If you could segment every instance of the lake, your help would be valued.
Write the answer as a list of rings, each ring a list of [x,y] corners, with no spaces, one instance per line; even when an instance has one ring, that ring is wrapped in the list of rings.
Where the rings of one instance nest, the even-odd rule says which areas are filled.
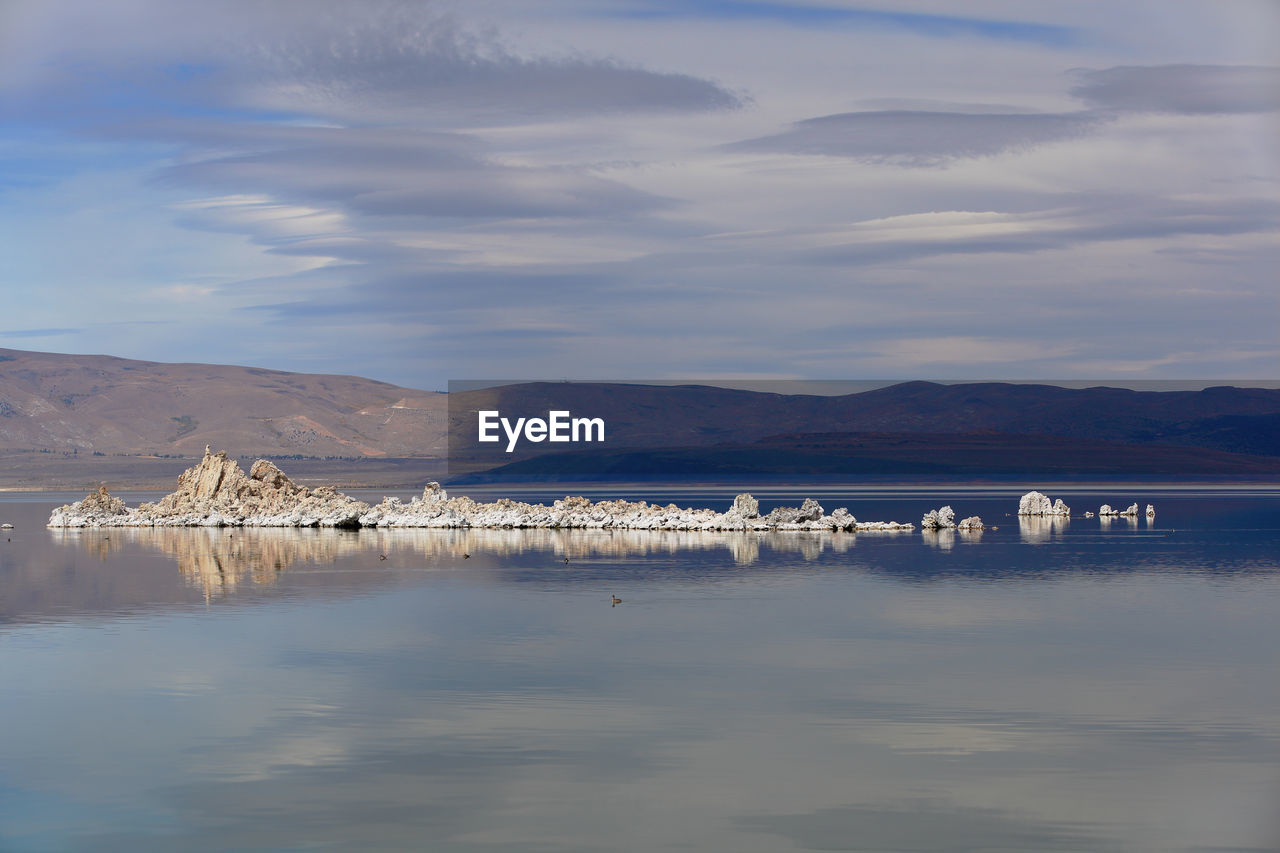
[[[1280,490],[1122,485],[1042,490],[1082,511],[1154,503],[1156,518],[1029,523],[1012,516],[1023,488],[760,489],[761,511],[811,495],[866,520],[914,521],[944,503],[999,527],[978,534],[714,533],[475,530],[45,530],[49,509],[83,495],[0,495],[0,600],[0,849],[5,851],[404,850],[459,851],[1275,851],[1280,831]],[[727,508],[734,490],[653,487],[591,494]],[[510,496],[545,501],[563,494],[519,492]]]

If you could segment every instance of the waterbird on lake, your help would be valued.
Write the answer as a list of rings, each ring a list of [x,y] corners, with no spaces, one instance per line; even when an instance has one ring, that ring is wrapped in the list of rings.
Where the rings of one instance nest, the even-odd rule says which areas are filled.
[[[566,565],[570,563],[570,559],[566,556],[563,561]]]
[[[622,599],[621,599],[614,595],[610,595],[612,600],[611,606],[615,606],[620,603],[622,603]]]
[[[381,561],[385,561],[387,558],[385,554],[381,554],[380,553],[379,558]]]
[[[471,555],[468,553],[464,553],[463,555],[463,559],[470,559]]]

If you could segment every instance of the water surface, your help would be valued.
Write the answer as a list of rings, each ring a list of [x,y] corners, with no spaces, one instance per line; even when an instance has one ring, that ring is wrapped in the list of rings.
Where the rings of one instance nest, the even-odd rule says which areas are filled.
[[[283,850],[598,851],[602,850],[1107,851],[1276,850],[1280,799],[1280,494],[1245,490],[1123,490],[1061,494],[1075,509],[1154,502],[1156,520],[1019,524],[1016,493],[975,489],[925,495],[905,489],[819,494],[827,509],[846,504],[862,520],[913,520],[944,502],[999,527],[979,534],[710,534],[589,531],[45,530],[50,501],[1,499],[0,600],[0,850]],[[647,498],[726,507],[733,496],[653,491]],[[804,495],[782,489],[764,495],[762,510]]]

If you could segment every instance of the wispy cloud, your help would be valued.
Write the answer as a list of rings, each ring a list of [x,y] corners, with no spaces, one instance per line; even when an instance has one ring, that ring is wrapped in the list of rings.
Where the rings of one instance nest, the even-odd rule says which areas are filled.
[[[552,0],[546,4],[311,0],[305,3],[19,0],[0,50],[0,229],[8,238],[5,273],[12,340],[47,338],[71,350],[359,373],[430,388],[452,375],[503,374],[514,359],[527,375],[748,373],[825,376],[917,370],[924,352],[979,373],[1027,363],[1047,371],[1086,357],[1156,373],[1223,363],[1208,339],[1237,341],[1249,369],[1272,374],[1275,239],[1280,230],[1280,161],[1275,152],[1276,74],[1267,53],[1233,37],[1255,19],[1221,11],[1226,30],[1207,29],[1193,4],[1171,3],[1161,31],[1131,43],[1109,35],[1104,68],[1094,40],[1150,13],[1135,3],[1041,5],[1019,17],[1008,3],[978,2],[944,15],[930,2],[901,7],[736,0]],[[1220,64],[1174,64],[1204,56]]]
[[[1156,66],[1122,66],[1105,69],[1078,71],[1080,83],[1071,89],[1071,93],[1096,108],[1127,111],[1176,113],[1193,115],[1273,112],[1280,110],[1280,67],[1246,66],[1220,66],[1179,64]]]
[[[781,133],[727,145],[729,151],[755,152],[846,157],[867,162],[915,166],[937,166],[957,158],[990,156],[1076,138],[1092,131],[1108,118],[1095,113],[1040,114],[978,113],[894,110],[845,113],[802,120]]]
[[[82,332],[84,329],[74,328],[41,328],[39,329],[22,329],[0,330],[0,337],[23,338],[29,338],[52,337],[72,335]]]
[[[1067,47],[1078,43],[1084,35],[1077,27],[1036,23],[1016,20],[946,15],[855,6],[839,6],[796,3],[758,2],[750,0],[634,0],[607,10],[604,14],[633,19],[665,19],[702,18],[733,21],[765,21],[801,27],[843,27],[900,30],[936,38],[972,37],[1028,43],[1051,47]]]

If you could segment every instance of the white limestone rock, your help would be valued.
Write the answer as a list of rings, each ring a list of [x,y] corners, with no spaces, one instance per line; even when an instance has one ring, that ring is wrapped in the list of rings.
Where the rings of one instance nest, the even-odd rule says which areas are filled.
[[[972,531],[984,529],[984,525],[980,517],[976,516],[972,516],[962,520],[955,526],[961,531]]]
[[[857,519],[844,507],[838,507],[831,515],[827,517],[832,529],[839,531],[851,531],[856,529]]]
[[[49,518],[50,527],[136,526],[141,527],[312,527],[503,528],[577,528],[694,531],[736,530],[740,531],[805,530],[816,531],[911,530],[913,525],[890,522],[860,522],[843,506],[827,516],[818,501],[808,498],[798,507],[779,507],[765,517],[759,516],[758,502],[749,494],[738,495],[728,512],[617,500],[593,502],[582,496],[568,496],[548,506],[504,499],[482,505],[466,497],[450,498],[438,483],[431,483],[407,505],[392,496],[373,506],[352,499],[329,487],[310,489],[297,485],[272,463],[259,459],[247,476],[224,452],[207,451],[202,461],[179,477],[177,490],[159,501],[130,509],[103,489],[77,503],[56,509]]]
[[[1038,491],[1033,491],[1026,494],[1019,501],[1018,516],[1037,516],[1050,514],[1051,506],[1049,498]]]
[[[1119,511],[1114,509],[1108,504],[1104,504],[1099,508],[1098,515],[1101,517],[1115,517],[1119,515]]]
[[[1070,509],[1060,498],[1052,503],[1047,496],[1037,491],[1033,491],[1024,495],[1020,500],[1018,512],[1018,516],[1070,516]]]
[[[110,508],[104,509],[102,502],[107,497],[105,487],[77,504],[55,510],[49,521],[50,527],[114,526],[295,526],[354,527],[369,509],[368,505],[350,498],[327,486],[311,490],[293,483],[277,466],[266,460],[257,460],[248,475],[222,451],[215,454],[207,447],[202,461],[179,476],[177,490],[154,504],[145,503],[132,510],[125,509],[123,503],[112,497]]]
[[[1150,504],[1147,504],[1145,514],[1148,519],[1154,518],[1156,514],[1155,511],[1154,506]]]
[[[727,515],[743,519],[753,519],[759,517],[759,504],[757,499],[747,493],[743,493],[736,496],[733,505],[726,514]]]
[[[1137,517],[1139,513],[1139,508],[1137,503],[1135,502],[1125,510],[1119,513],[1120,516],[1129,517]]]
[[[49,527],[93,527],[113,525],[127,515],[128,511],[123,500],[110,495],[106,486],[101,484],[97,491],[90,494],[80,501],[55,509],[51,515]]]
[[[884,531],[888,532],[905,531],[909,531],[914,529],[914,525],[910,523],[899,523],[895,521],[888,521],[884,522],[857,522],[855,529],[860,532],[866,531],[873,532],[879,532]]]
[[[952,508],[948,505],[935,510],[931,510],[921,519],[921,528],[925,530],[950,529],[955,527],[955,514]]]

